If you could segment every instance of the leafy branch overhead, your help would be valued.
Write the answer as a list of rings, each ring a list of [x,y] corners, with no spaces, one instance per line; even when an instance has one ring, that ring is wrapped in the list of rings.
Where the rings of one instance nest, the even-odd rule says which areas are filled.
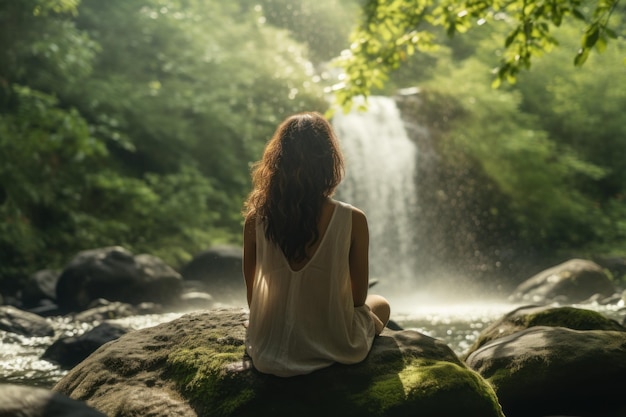
[[[406,59],[417,51],[430,51],[437,48],[440,43],[434,34],[436,28],[441,28],[451,37],[458,33],[463,33],[474,27],[484,25],[490,22],[507,25],[507,35],[503,41],[500,63],[494,70],[493,86],[498,87],[503,79],[513,84],[520,70],[530,68],[532,59],[549,51],[558,44],[551,31],[567,20],[583,21],[584,28],[579,48],[572,60],[576,66],[583,66],[594,46],[598,52],[603,52],[609,40],[617,38],[619,34],[610,27],[611,18],[620,0],[595,0],[588,2],[581,0],[448,0],[439,1],[427,0],[395,0],[387,1],[369,0],[363,7],[363,15],[360,26],[353,32],[350,49],[344,52],[336,62],[346,72],[342,85],[336,86],[336,99],[347,111],[352,105],[352,98],[361,95],[367,97],[374,88],[382,88],[390,72],[398,68]]]

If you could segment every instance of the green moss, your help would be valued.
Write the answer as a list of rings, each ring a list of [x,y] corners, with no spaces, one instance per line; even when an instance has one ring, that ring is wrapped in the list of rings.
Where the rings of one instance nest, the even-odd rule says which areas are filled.
[[[167,360],[167,371],[185,395],[195,407],[203,410],[209,408],[214,416],[228,416],[255,397],[255,392],[249,388],[241,389],[242,384],[238,380],[238,372],[226,372],[226,365],[234,363],[241,363],[245,353],[245,347],[241,344],[215,343],[224,337],[220,334],[213,334],[204,343],[190,339],[182,342],[177,349],[169,354]]]
[[[542,311],[534,314],[529,314],[525,319],[525,323],[526,327],[541,326],[559,326],[577,330],[626,330],[615,321],[608,318],[597,312],[589,310],[571,307],[560,307]]]
[[[463,410],[476,409],[478,404],[482,403],[485,409],[490,411],[487,415],[501,415],[501,408],[494,390],[481,376],[466,367],[445,361],[428,360],[415,358],[407,359],[403,368],[399,373],[379,375],[366,390],[353,397],[355,403],[365,407],[376,415],[391,415],[402,414],[401,409],[421,409],[425,414],[442,412],[442,398],[455,398],[456,405],[446,404],[446,408]],[[456,394],[450,396],[451,391]]]
[[[418,410],[425,410],[425,415],[436,417],[463,415],[466,410],[478,410],[477,416],[501,416],[497,399],[490,385],[476,373],[461,364],[418,358],[397,358],[379,363],[365,363],[347,366],[335,365],[345,368],[340,379],[334,378],[338,369],[321,370],[305,376],[290,378],[279,378],[261,374],[252,370],[239,372],[231,372],[228,365],[240,365],[245,356],[245,348],[241,340],[230,339],[216,332],[201,340],[189,338],[180,342],[167,358],[167,371],[183,396],[187,398],[199,415],[224,416],[252,416],[264,413],[279,415],[293,414],[305,417],[334,414],[348,416],[370,415],[387,417],[409,415]]]

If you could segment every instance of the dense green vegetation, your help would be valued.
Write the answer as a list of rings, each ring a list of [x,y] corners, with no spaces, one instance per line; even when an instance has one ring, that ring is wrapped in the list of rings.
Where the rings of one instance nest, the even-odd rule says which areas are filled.
[[[43,267],[60,268],[77,250],[108,245],[123,245],[132,251],[154,253],[176,267],[213,242],[238,242],[241,224],[240,209],[249,186],[249,163],[257,159],[267,138],[284,116],[307,108],[324,112],[328,106],[320,82],[315,82],[306,44],[283,28],[265,22],[262,2],[148,1],[110,0],[30,0],[26,1],[0,1],[0,229],[0,275],[5,284]],[[348,36],[349,26],[323,32],[327,44]],[[272,16],[281,24],[288,20],[274,9]],[[320,22],[331,10],[320,10]]]
[[[327,63],[350,45],[349,34],[357,20],[360,1],[316,0],[242,0],[227,2],[193,0],[0,0],[0,286],[7,290],[16,281],[41,268],[61,268],[77,250],[119,244],[132,251],[153,253],[177,267],[210,244],[240,241],[241,205],[249,187],[249,164],[258,158],[265,142],[281,119],[297,110],[328,110],[325,88],[336,82]],[[432,97],[431,110],[452,115],[436,128],[440,152],[453,165],[460,154],[479,168],[501,198],[498,207],[484,206],[485,211],[507,213],[507,224],[518,243],[550,253],[562,251],[609,254],[626,254],[626,176],[623,162],[626,156],[626,81],[622,62],[626,46],[622,34],[611,41],[602,55],[591,54],[582,69],[572,66],[571,53],[580,43],[580,28],[564,23],[559,32],[560,48],[534,62],[532,71],[517,74],[517,84],[491,89],[493,52],[506,32],[496,27],[443,41],[438,51],[416,54],[375,93],[392,94],[396,87],[421,86],[424,96]],[[611,22],[623,20],[623,11],[616,10]],[[433,28],[432,36],[446,36]]]
[[[457,65],[440,59],[437,74],[424,83],[431,88],[455,97],[466,114],[456,120],[447,137],[449,143],[478,160],[486,173],[508,198],[508,208],[516,219],[521,237],[545,253],[562,253],[587,257],[622,255],[626,254],[626,205],[624,199],[626,192],[626,118],[622,109],[626,108],[626,75],[623,60],[626,53],[625,37],[618,38],[600,54],[592,54],[583,68],[571,65],[571,53],[577,49],[581,30],[576,24],[563,24],[557,37],[560,47],[535,60],[532,70],[519,74],[515,84],[494,90],[489,87],[491,61],[500,38],[492,33],[471,35],[483,38],[473,43],[476,49]],[[621,26],[625,13],[613,16],[614,24]]]

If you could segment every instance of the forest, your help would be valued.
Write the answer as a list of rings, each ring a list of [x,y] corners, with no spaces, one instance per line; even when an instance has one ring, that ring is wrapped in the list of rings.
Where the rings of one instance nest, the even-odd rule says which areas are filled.
[[[60,269],[80,250],[117,244],[137,253],[152,253],[177,268],[210,245],[241,243],[242,204],[250,188],[249,170],[278,123],[289,114],[305,110],[328,112],[342,78],[338,59],[350,46],[366,2],[358,0],[241,0],[227,1],[177,0],[0,0],[0,292],[10,292],[18,282],[41,268]],[[561,256],[626,257],[626,43],[623,28],[607,43],[599,43],[582,67],[572,64],[585,26],[563,21],[550,51],[534,59],[531,67],[516,74],[515,82],[493,86],[493,73],[508,28],[490,24],[448,37],[444,28],[432,27],[430,33],[439,40],[438,46],[411,54],[384,82],[373,87],[371,93],[392,96],[399,89],[417,87],[429,105],[425,121],[435,133],[438,151],[449,166],[470,164],[477,179],[489,184],[494,195],[480,207],[500,219],[502,234],[484,237],[503,245],[513,238],[521,256],[531,251],[552,260]],[[626,9],[618,6],[611,17],[613,27],[623,27]]]

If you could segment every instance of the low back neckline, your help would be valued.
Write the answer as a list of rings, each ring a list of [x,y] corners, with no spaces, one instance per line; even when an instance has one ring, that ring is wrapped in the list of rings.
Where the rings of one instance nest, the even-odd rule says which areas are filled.
[[[292,273],[300,273],[304,271],[314,260],[322,247],[335,218],[338,210],[338,202],[331,199],[330,202],[333,206],[331,216],[325,229],[320,235],[319,242],[317,246],[314,250],[311,256],[307,259],[305,263],[298,268],[294,268],[287,258],[282,254],[284,262]]]

